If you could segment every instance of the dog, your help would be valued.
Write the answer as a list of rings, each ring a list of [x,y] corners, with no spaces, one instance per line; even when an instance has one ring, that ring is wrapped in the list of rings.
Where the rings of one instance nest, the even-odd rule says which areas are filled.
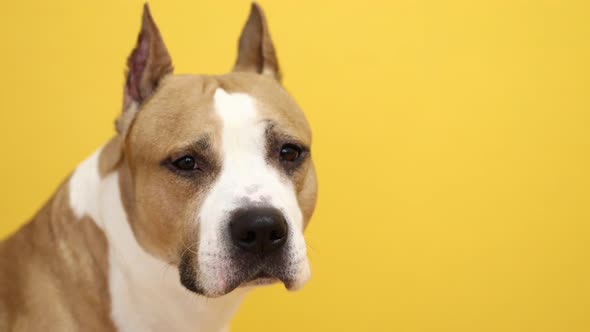
[[[315,208],[317,187],[316,174],[311,157],[311,129],[303,113],[281,84],[281,74],[265,16],[260,6],[254,3],[239,40],[237,59],[232,71],[224,75],[176,75],[167,49],[146,3],[137,43],[128,58],[122,112],[116,121],[114,137],[78,166],[30,222],[0,244],[0,331],[227,331],[230,320],[247,292],[255,286],[280,282],[289,290],[300,289],[310,277],[304,232]]]

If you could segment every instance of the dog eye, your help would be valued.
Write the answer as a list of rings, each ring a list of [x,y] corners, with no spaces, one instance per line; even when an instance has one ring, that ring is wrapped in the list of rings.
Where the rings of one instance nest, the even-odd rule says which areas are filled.
[[[302,153],[302,149],[300,146],[293,144],[286,144],[281,147],[280,153],[280,157],[281,161],[292,162],[293,162],[297,161],[300,157]]]
[[[172,163],[174,167],[180,170],[186,171],[190,171],[195,170],[198,168],[195,160],[194,157],[193,157],[189,155],[185,155],[173,161]]]

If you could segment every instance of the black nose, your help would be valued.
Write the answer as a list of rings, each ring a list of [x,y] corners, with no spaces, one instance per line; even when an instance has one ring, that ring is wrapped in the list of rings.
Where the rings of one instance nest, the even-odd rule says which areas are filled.
[[[286,221],[282,213],[276,209],[264,207],[257,207],[238,210],[233,215],[230,222],[230,229],[232,240],[235,245],[243,250],[254,253],[268,254],[282,247],[286,241],[287,237],[288,229]]]

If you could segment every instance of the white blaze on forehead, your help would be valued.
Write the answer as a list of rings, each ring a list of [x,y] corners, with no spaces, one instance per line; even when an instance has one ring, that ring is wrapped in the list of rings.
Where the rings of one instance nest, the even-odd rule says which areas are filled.
[[[266,140],[265,136],[266,122],[259,118],[254,99],[247,94],[239,93],[229,94],[219,87],[214,94],[215,110],[222,121],[221,149],[222,153],[222,171],[211,195],[215,194],[216,189],[232,195],[224,197],[223,203],[226,210],[244,198],[254,202],[265,202],[271,198],[264,195],[278,195],[277,190],[292,190],[291,185],[288,181],[281,179],[279,172],[266,163]]]
[[[279,171],[266,161],[266,130],[267,122],[261,118],[257,110],[257,102],[250,96],[243,93],[228,93],[219,87],[214,93],[214,103],[215,111],[222,121],[221,143],[222,169],[216,181],[204,201],[199,211],[200,243],[199,253],[200,279],[205,287],[221,291],[225,282],[222,276],[231,271],[231,261],[219,257],[226,257],[227,236],[228,218],[233,210],[253,204],[262,204],[279,209],[285,216],[290,231],[288,246],[290,261],[307,264],[304,238],[303,237],[303,220],[293,185],[290,180],[282,176]]]
[[[238,93],[228,94],[225,90],[218,88],[215,92],[214,96],[215,110],[222,117],[224,128],[231,127],[242,127],[246,124],[250,124],[256,120],[257,112],[255,108],[254,101],[251,97],[246,94]]]

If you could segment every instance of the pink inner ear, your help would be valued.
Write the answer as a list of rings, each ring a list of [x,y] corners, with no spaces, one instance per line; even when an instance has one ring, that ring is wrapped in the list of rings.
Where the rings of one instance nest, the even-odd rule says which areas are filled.
[[[150,49],[150,40],[148,32],[146,30],[142,30],[138,38],[138,41],[136,46],[129,57],[127,63],[128,69],[124,100],[125,108],[133,101],[140,103],[143,100],[140,88],[141,78],[146,67]]]

